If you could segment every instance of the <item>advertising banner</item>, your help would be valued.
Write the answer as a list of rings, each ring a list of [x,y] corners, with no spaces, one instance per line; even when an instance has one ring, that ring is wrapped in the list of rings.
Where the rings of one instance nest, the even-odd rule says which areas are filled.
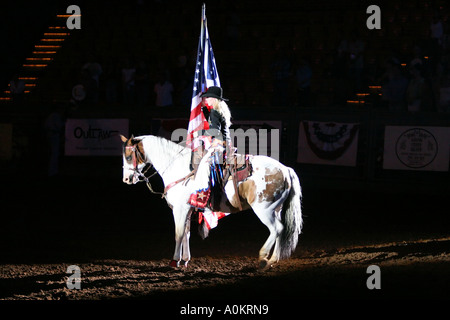
[[[128,137],[129,123],[129,119],[67,119],[65,131],[65,156],[114,156],[122,154],[122,145],[119,135],[120,134]]]
[[[437,171],[448,171],[449,167],[450,131],[450,127],[430,127],[390,126],[386,126],[385,130],[384,149],[383,169],[412,170]]]

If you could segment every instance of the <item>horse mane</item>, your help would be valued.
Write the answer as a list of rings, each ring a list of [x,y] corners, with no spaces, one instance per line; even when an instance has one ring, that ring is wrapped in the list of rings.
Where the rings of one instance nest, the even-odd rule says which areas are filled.
[[[159,143],[165,147],[172,151],[181,152],[181,150],[188,149],[186,147],[167,139],[163,137],[157,136],[151,136],[153,137],[157,140],[159,140]]]
[[[164,163],[168,163],[174,160],[174,157],[181,155],[185,155],[191,152],[191,149],[174,142],[165,138],[157,136],[150,135],[146,136],[140,136],[135,139],[140,139],[145,143],[145,139],[149,139],[152,143],[152,147],[151,154],[157,154],[160,160]]]

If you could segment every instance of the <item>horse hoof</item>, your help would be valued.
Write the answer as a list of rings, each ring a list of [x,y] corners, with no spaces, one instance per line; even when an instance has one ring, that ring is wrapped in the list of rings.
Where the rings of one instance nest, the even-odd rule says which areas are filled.
[[[185,270],[188,266],[188,262],[190,261],[187,261],[181,260],[180,266],[185,268]]]
[[[262,259],[264,260],[260,260],[259,265],[259,271],[264,271],[270,268],[271,266],[268,262],[268,260],[266,259]]]
[[[179,267],[179,262],[175,260],[171,260],[171,263],[170,261],[169,266],[175,268]]]

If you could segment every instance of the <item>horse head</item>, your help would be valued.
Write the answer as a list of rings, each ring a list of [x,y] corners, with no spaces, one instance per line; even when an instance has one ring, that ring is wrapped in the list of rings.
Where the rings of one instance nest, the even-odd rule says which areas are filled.
[[[139,178],[143,175],[142,170],[146,164],[146,158],[142,142],[142,140],[134,138],[133,134],[129,139],[120,134],[121,139],[123,143],[123,182],[129,184],[135,184],[140,181]]]

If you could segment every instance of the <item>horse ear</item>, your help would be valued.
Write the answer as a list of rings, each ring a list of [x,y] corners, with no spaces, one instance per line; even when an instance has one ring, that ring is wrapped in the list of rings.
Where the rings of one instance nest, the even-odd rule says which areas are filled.
[[[123,143],[124,143],[128,140],[125,136],[121,135],[120,136],[120,137]]]

